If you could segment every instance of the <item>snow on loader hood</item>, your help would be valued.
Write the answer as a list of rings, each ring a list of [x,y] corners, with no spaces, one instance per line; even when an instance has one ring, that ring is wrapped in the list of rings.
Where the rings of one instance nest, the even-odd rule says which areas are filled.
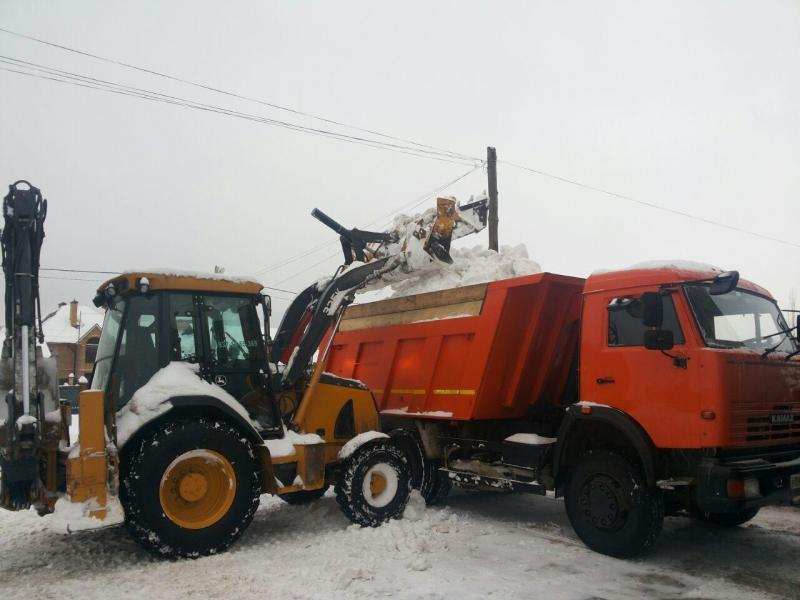
[[[145,385],[136,391],[131,399],[117,414],[117,441],[119,449],[143,425],[169,410],[172,406],[168,399],[179,396],[211,396],[223,402],[255,427],[246,410],[236,399],[219,386],[206,381],[199,376],[199,365],[185,362],[173,361],[155,373]]]

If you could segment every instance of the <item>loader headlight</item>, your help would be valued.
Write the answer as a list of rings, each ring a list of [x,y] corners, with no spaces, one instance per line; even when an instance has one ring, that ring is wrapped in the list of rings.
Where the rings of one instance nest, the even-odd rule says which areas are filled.
[[[145,294],[149,291],[150,287],[150,283],[148,277],[140,277],[137,282],[137,286],[140,293]]]

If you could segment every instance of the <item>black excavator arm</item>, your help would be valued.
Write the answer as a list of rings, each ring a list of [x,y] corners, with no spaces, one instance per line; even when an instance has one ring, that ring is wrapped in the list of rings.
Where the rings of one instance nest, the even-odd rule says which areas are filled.
[[[2,470],[2,504],[14,508],[24,508],[30,504],[32,493],[39,476],[36,450],[41,436],[41,428],[44,418],[44,407],[37,383],[36,347],[35,340],[41,337],[41,310],[39,298],[39,266],[47,204],[39,189],[24,180],[11,184],[3,203],[4,226],[0,240],[2,247],[2,263],[5,280],[5,336],[2,349],[3,362],[11,362],[10,379],[4,382],[8,389],[5,399],[5,424],[0,426],[0,440],[0,466]]]

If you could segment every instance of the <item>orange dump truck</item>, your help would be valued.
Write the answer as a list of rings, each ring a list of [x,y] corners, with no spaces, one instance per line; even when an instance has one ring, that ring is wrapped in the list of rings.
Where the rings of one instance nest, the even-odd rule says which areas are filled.
[[[633,556],[654,544],[665,516],[683,514],[722,526],[734,526],[752,519],[763,505],[797,503],[800,495],[800,347],[769,292],[738,277],[738,273],[664,266],[597,274],[584,279],[546,273],[349,307],[331,344],[327,368],[338,375],[363,381],[374,393],[384,431],[402,442],[415,467],[414,484],[430,504],[443,498],[452,484],[477,489],[563,494],[570,522],[589,547],[614,556]]]

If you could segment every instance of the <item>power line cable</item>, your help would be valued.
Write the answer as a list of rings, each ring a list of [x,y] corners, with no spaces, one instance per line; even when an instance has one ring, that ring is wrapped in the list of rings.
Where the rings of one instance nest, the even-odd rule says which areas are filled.
[[[433,195],[440,192],[466,177],[477,170],[481,168],[481,165],[473,168],[453,179],[439,186],[433,190],[417,198],[411,202],[415,202],[414,206],[417,206]],[[313,269],[318,266],[337,256],[339,253],[333,253],[299,271],[275,283],[279,285]],[[367,224],[367,227],[379,221],[385,217],[380,217]],[[391,215],[399,210],[408,210],[404,206],[387,214]]]
[[[77,54],[139,71],[237,98],[254,102],[277,109],[320,120],[324,122],[354,129],[374,135],[417,146],[416,150],[429,149],[437,153],[469,160],[481,160],[474,157],[410,140],[355,126],[240,94],[164,73],[66,46],[0,27],[1,32]],[[640,205],[680,216],[710,225],[790,246],[800,248],[800,244],[784,239],[724,223],[685,211],[671,208],[618,193],[595,186],[506,160],[499,160],[500,163],[589,190],[632,202]],[[295,124],[267,119],[214,107],[207,110],[263,122],[274,121],[269,124],[335,137],[341,141],[357,140],[367,145],[381,143],[376,140],[348,136],[335,132],[305,127]],[[148,90],[143,90],[144,95],[131,93],[131,89],[141,89],[110,82],[102,82],[120,88],[114,89],[83,84],[84,87],[166,102],[169,96]],[[56,78],[0,67],[0,69],[10,72],[73,85],[82,85],[75,81]],[[191,103],[186,107],[199,109],[203,106],[212,106],[181,99],[179,101]],[[71,74],[72,78],[85,78],[86,76]],[[409,153],[404,150],[396,149],[401,153]],[[48,68],[37,64],[37,68]]]
[[[440,192],[461,180],[480,168],[482,164],[469,170],[455,178],[416,198],[409,203],[402,205],[386,214],[373,220],[365,225],[366,228],[401,211],[416,207],[430,197]],[[296,261],[306,257],[322,249],[338,242],[338,238],[334,238],[316,245],[301,253],[290,257],[281,262],[278,262],[257,271],[256,274],[264,274],[276,270]]]
[[[599,187],[583,183],[577,180],[564,177],[506,160],[500,160],[498,162],[542,176],[573,185],[578,187],[635,203],[650,208],[677,215],[718,227],[768,240],[793,247],[800,248],[800,244],[769,235],[724,223],[681,210],[638,199],[628,195],[618,193]]]
[[[197,82],[119,60],[106,57],[86,51],[53,42],[11,30],[0,26],[0,32],[4,33],[65,51],[152,75],[217,93],[260,104],[271,108],[314,119],[331,124],[378,136],[400,142],[407,143],[420,147],[445,152],[454,157],[470,160],[479,160],[474,157],[431,145],[426,144],[409,139],[395,136],[378,131],[364,128],[311,113],[280,105],[246,95],[215,87],[208,84]]]
[[[114,271],[96,270],[54,267],[40,267],[40,271],[73,273],[106,274],[115,275],[123,273],[125,271]],[[44,276],[40,276],[40,278],[51,279],[73,280],[80,281],[102,281],[102,279],[83,279],[64,277]],[[265,289],[292,294],[296,294],[296,291],[277,287],[264,285],[262,284]]]
[[[17,74],[94,90],[112,93],[230,116],[296,131],[329,138],[345,142],[363,145],[377,149],[386,150],[417,157],[465,165],[475,164],[461,159],[456,159],[445,152],[395,144],[378,140],[349,135],[334,131],[311,127],[252,114],[146,89],[97,78],[52,67],[0,54],[0,63],[12,66],[17,68],[0,67],[1,70]]]

